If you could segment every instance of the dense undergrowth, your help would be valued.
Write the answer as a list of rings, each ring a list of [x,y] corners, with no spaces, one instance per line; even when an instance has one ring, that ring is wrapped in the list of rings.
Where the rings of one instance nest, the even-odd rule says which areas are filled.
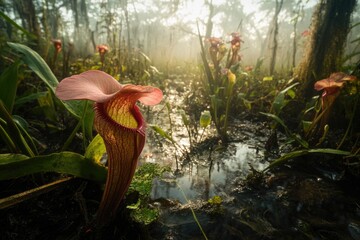
[[[209,57],[203,48],[201,63],[176,68],[177,73],[166,74],[151,65],[151,61],[143,52],[134,52],[131,59],[124,60],[129,66],[118,64],[116,52],[98,48],[99,53],[89,58],[67,62],[63,53],[53,46],[54,57],[46,63],[36,52],[20,44],[8,43],[1,46],[2,58],[6,60],[1,65],[2,73],[0,77],[0,129],[1,217],[7,239],[28,239],[49,238],[51,234],[64,238],[109,236],[131,238],[135,236],[146,236],[160,213],[152,204],[149,197],[153,179],[162,175],[164,168],[146,164],[139,168],[118,216],[110,225],[97,232],[91,226],[102,192],[101,187],[106,178],[106,160],[104,143],[99,141],[93,128],[92,102],[63,102],[55,97],[55,89],[60,78],[94,69],[106,72],[122,83],[158,86],[163,92],[165,97],[161,105],[155,111],[140,105],[149,118],[150,141],[167,141],[175,153],[176,169],[166,169],[179,174],[183,162],[190,161],[193,155],[205,150],[216,151],[237,140],[241,130],[235,134],[233,130],[238,122],[249,120],[255,125],[260,124],[270,132],[266,140],[256,146],[269,154],[269,166],[263,171],[255,171],[245,180],[238,184],[253,191],[260,191],[285,184],[278,179],[291,178],[289,171],[311,176],[305,179],[298,177],[285,188],[284,196],[297,199],[305,206],[314,207],[318,201],[325,202],[338,194],[334,188],[315,190],[321,194],[317,201],[314,193],[317,183],[314,179],[326,178],[326,182],[336,182],[336,186],[356,200],[359,196],[351,194],[359,180],[360,172],[359,152],[360,140],[358,120],[360,115],[359,96],[358,66],[345,66],[352,70],[345,73],[336,73],[319,82],[328,84],[318,88],[319,94],[310,99],[305,99],[299,94],[301,82],[287,73],[268,76],[262,72],[261,60],[255,67],[244,67],[236,57],[240,48],[240,37],[234,34],[227,59],[220,39],[212,39]],[[177,141],[176,132],[184,131],[189,143],[185,144]],[[214,203],[217,198],[211,198],[209,204],[217,209],[222,203]],[[155,119],[160,116],[168,120],[159,123]],[[172,120],[173,115],[181,116],[179,121]],[[128,231],[122,227],[125,223],[131,226]],[[279,132],[286,140],[278,141]],[[181,96],[181,102],[175,96]],[[269,238],[278,236],[269,234]]]

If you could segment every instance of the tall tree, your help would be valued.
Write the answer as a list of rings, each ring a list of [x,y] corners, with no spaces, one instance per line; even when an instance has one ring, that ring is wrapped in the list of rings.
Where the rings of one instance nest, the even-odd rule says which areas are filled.
[[[278,48],[278,38],[277,40],[279,26],[278,19],[279,14],[282,8],[283,2],[283,0],[277,1],[279,0],[276,0],[275,11],[274,18],[273,16],[272,24],[270,27],[272,28],[271,33],[272,39],[270,47],[271,49],[271,56],[270,61],[269,74],[272,75],[273,75],[275,67],[277,50]]]
[[[36,43],[35,41],[36,46],[33,47],[37,50],[41,49],[40,48],[41,34],[40,25],[36,12],[35,6],[32,0],[23,1],[21,0],[14,0],[13,2],[14,6],[22,21],[22,23],[23,27],[36,36]]]
[[[311,29],[311,37],[307,51],[297,69],[296,74],[303,83],[302,89],[304,98],[307,99],[315,94],[313,87],[315,82],[320,79],[327,77],[333,72],[339,71],[341,63],[341,59],[349,30],[351,13],[355,10],[356,0],[321,0],[313,14],[313,17]]]
[[[296,61],[297,45],[297,26],[299,21],[302,18],[301,13],[303,9],[303,8],[302,4],[301,6],[302,0],[298,0],[295,7],[294,11],[293,11],[295,15],[292,20],[293,24],[293,42],[292,61],[292,69],[294,69],[296,65]]]

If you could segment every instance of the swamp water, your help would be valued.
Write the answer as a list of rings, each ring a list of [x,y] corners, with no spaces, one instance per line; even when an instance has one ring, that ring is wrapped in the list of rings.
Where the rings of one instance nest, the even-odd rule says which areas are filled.
[[[159,219],[148,227],[148,235],[150,239],[233,239],[360,239],[360,210],[355,200],[345,192],[338,183],[329,181],[326,175],[315,173],[308,169],[297,169],[290,167],[285,167],[275,174],[270,172],[263,174],[259,172],[269,165],[269,156],[265,153],[264,146],[271,132],[267,124],[253,117],[239,116],[240,120],[234,120],[229,130],[232,140],[227,146],[217,148],[220,144],[213,142],[200,151],[191,152],[189,158],[181,158],[174,147],[162,138],[157,138],[150,134],[149,140],[143,152],[142,161],[147,162],[157,163],[163,166],[170,166],[173,171],[165,174],[161,179],[154,179],[151,196],[152,200],[151,205],[159,210],[160,214]],[[189,149],[190,145],[181,118],[176,109],[181,107],[182,100],[173,92],[167,100],[171,102],[173,107],[170,116],[172,123],[172,136],[179,144]],[[165,130],[170,129],[169,123],[156,122]],[[285,137],[279,134],[279,142],[285,143]],[[168,118],[163,116],[158,115],[156,120]],[[217,135],[213,132],[206,137]],[[280,149],[280,151],[287,152],[288,150]]]
[[[269,163],[262,147],[269,132],[262,124],[256,125],[248,123],[237,125],[242,134],[241,141],[232,142],[225,147],[212,152],[207,150],[193,156],[188,160],[179,163],[179,170],[172,173],[166,173],[163,178],[154,180],[151,197],[153,207],[158,209],[160,213],[159,220],[149,226],[149,239],[205,239],[197,221],[208,239],[344,239],[355,240],[360,239],[359,209],[356,200],[343,191],[339,185],[327,180],[327,175],[320,176],[302,169],[285,168],[275,174],[268,172],[264,174],[257,172],[266,168]],[[171,151],[160,154],[149,155],[143,160],[170,166],[176,170],[175,160]]]
[[[156,145],[156,141],[149,141],[145,147],[142,161],[160,164],[162,166],[169,166],[173,171],[164,174],[162,178],[154,179],[151,196],[153,207],[158,208],[160,213],[159,220],[149,227],[149,236],[154,239],[205,239],[197,223],[198,220],[208,239],[252,239],[268,232],[271,225],[267,223],[257,226],[257,221],[263,221],[258,215],[253,222],[244,219],[243,214],[247,215],[247,208],[257,204],[261,196],[247,193],[242,193],[237,197],[237,193],[242,192],[241,184],[250,174],[262,170],[268,166],[263,147],[270,133],[268,127],[263,123],[253,124],[249,121],[242,121],[233,125],[230,131],[236,139],[225,146],[210,141],[207,147],[202,147],[200,151],[189,152],[189,158],[179,157],[171,144],[162,139],[156,138],[161,143]],[[190,146],[185,128],[182,124],[180,114],[172,113],[171,117],[174,131],[172,137],[183,146],[189,150]],[[217,136],[212,131],[211,136]],[[253,214],[258,214],[257,208]],[[180,102],[173,98],[173,102]],[[150,139],[155,139],[150,134]],[[262,215],[264,210],[260,210]]]
[[[154,201],[153,205],[159,208],[161,213],[159,220],[152,229],[151,236],[156,239],[202,239],[206,238],[202,234],[191,211],[194,210],[197,218],[206,235],[210,239],[240,239],[242,234],[241,232],[237,230],[236,224],[232,219],[236,213],[238,213],[241,207],[237,209],[234,196],[230,193],[237,189],[239,179],[244,179],[250,172],[252,168],[259,170],[263,169],[268,165],[262,161],[263,157],[263,153],[252,147],[243,143],[232,143],[225,149],[212,153],[210,159],[208,155],[202,156],[198,156],[196,160],[192,160],[182,166],[182,169],[176,174],[169,173],[164,175],[163,178],[154,180],[151,197]],[[219,203],[209,204],[209,199],[218,199]]]

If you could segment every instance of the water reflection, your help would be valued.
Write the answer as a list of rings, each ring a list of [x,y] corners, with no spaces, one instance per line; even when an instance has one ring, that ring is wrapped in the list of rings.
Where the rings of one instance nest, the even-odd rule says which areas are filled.
[[[226,197],[226,194],[232,187],[235,178],[245,178],[252,167],[257,170],[263,170],[268,164],[260,161],[263,159],[263,152],[259,151],[243,143],[232,143],[225,150],[213,152],[210,160],[206,153],[198,157],[198,159],[194,160],[183,166],[181,174],[175,176],[175,175],[170,174],[161,179],[155,179],[154,182],[151,197],[154,199],[164,198],[168,199],[177,200],[181,203],[187,203],[181,191],[183,191],[187,198],[190,200],[200,199],[205,201],[216,195]]]

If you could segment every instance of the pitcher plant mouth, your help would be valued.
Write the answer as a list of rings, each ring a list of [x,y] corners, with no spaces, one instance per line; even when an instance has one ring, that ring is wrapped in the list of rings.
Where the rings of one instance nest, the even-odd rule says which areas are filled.
[[[78,75],[76,75],[63,79],[59,84],[56,90],[56,96],[62,100],[69,100],[82,99],[91,100],[95,102],[94,106],[95,114],[94,124],[95,128],[104,141],[108,155],[108,175],[105,188],[95,221],[96,226],[101,226],[112,220],[116,216],[116,212],[131,182],[137,165],[137,161],[145,143],[145,131],[146,125],[138,106],[136,104],[137,100],[146,105],[154,105],[159,103],[162,99],[162,91],[156,87],[127,84],[129,85],[122,85],[111,76],[101,71],[95,70],[90,70]]]

